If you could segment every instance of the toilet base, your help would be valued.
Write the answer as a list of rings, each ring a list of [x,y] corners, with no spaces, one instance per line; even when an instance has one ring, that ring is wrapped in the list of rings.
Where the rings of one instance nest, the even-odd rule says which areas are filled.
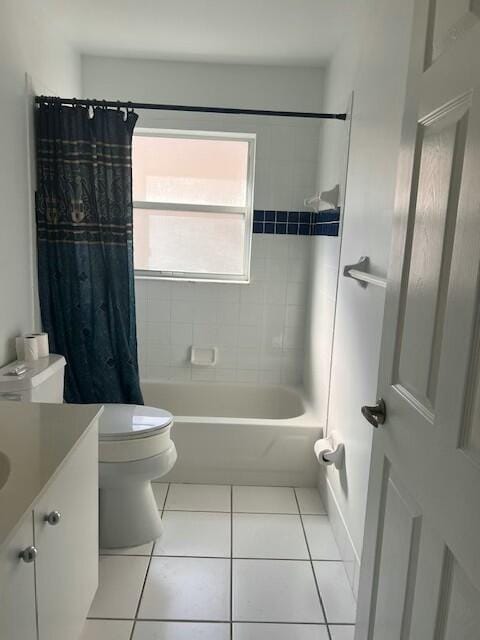
[[[100,535],[100,547],[107,549],[139,546],[155,540],[161,535],[163,526],[150,481],[139,481],[115,488],[100,488],[99,503]]]

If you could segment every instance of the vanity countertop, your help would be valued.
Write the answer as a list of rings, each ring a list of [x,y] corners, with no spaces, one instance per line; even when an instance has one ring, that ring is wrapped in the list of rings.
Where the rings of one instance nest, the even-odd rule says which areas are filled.
[[[18,525],[50,483],[69,456],[103,410],[102,405],[79,405],[57,404],[25,403],[2,401],[0,405],[0,549],[13,533]]]

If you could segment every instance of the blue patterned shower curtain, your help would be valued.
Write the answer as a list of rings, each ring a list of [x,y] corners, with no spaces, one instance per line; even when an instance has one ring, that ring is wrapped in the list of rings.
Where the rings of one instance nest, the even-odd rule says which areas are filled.
[[[63,106],[57,102],[40,104],[36,112],[37,190],[36,201],[39,294],[43,328],[49,335],[52,352],[64,355],[67,361],[65,388],[65,401],[75,403],[142,403],[138,371],[135,314],[132,231],[132,197],[131,142],[137,115],[114,109],[95,108],[92,118],[88,108],[81,106]]]

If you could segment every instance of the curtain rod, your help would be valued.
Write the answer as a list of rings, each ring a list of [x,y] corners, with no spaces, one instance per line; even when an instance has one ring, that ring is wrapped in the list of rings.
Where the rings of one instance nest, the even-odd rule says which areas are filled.
[[[346,113],[326,113],[304,112],[249,109],[222,107],[207,107],[184,105],[146,103],[88,99],[64,98],[45,96],[38,96],[34,98],[36,104],[49,103],[58,103],[68,105],[79,105],[97,107],[111,107],[133,109],[141,109],[171,111],[180,111],[206,113],[214,113],[236,115],[248,115],[301,118],[316,119],[325,119],[346,120]]]

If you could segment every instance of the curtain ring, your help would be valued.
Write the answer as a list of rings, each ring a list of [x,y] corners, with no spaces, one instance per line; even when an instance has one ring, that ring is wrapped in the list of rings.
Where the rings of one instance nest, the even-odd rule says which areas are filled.
[[[127,120],[127,112],[126,110],[124,114],[122,111],[121,104],[119,100],[117,100],[117,113],[122,115],[122,118],[124,122]]]

